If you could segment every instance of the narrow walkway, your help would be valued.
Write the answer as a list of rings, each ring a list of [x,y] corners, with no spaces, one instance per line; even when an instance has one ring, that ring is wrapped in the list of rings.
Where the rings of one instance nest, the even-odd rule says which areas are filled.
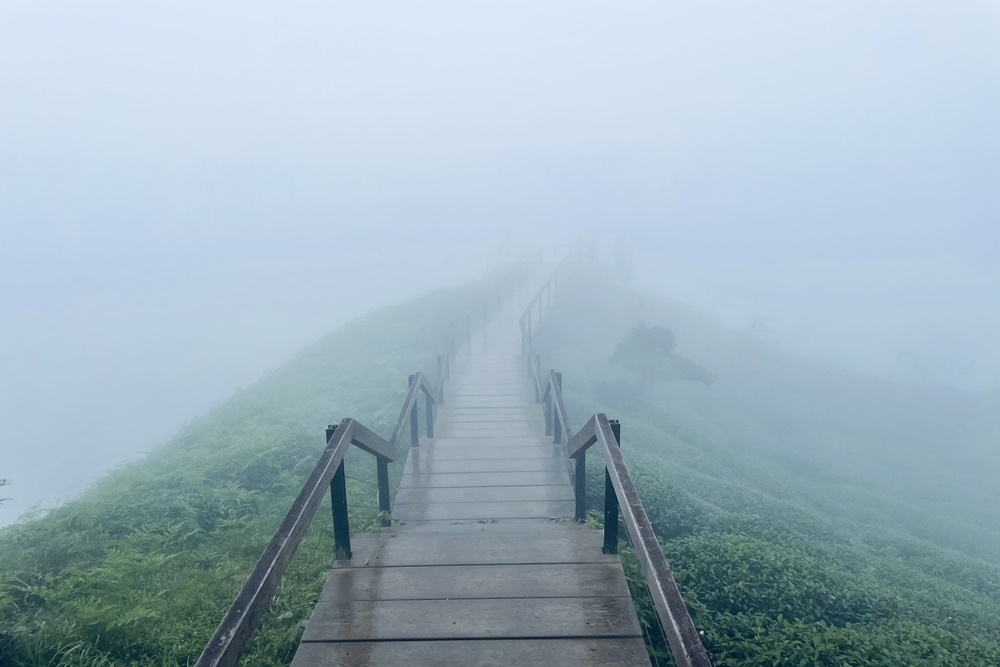
[[[355,537],[353,560],[334,568],[301,641],[292,667],[384,665],[430,666],[449,665],[543,665],[553,667],[584,665],[650,665],[618,557],[602,554],[602,533],[573,522],[573,493],[562,447],[546,436],[541,408],[535,401],[521,356],[517,316],[507,312],[480,334],[456,365],[435,425],[435,437],[410,450],[392,514],[399,523],[379,534]]]

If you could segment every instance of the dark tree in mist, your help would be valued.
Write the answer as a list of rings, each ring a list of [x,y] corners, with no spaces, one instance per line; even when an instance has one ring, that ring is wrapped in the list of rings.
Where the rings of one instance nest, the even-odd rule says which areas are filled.
[[[640,382],[647,383],[659,380],[688,380],[700,382],[707,386],[714,382],[715,376],[701,366],[674,352],[676,341],[672,330],[667,327],[638,324],[627,337],[618,344],[612,357],[612,361],[631,371]]]

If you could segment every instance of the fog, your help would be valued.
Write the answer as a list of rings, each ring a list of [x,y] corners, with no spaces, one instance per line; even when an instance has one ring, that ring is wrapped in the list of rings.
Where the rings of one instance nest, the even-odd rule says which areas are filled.
[[[580,238],[627,239],[636,251],[636,284],[693,303],[725,322],[810,358],[897,380],[980,392],[1000,387],[1000,267],[1000,4],[997,0],[806,3],[688,2],[318,3],[68,2],[6,0],[0,10],[0,478],[9,478],[0,524],[38,502],[48,506],[81,491],[104,470],[139,455],[330,328],[377,306],[479,275],[501,246],[527,244],[553,254]]]

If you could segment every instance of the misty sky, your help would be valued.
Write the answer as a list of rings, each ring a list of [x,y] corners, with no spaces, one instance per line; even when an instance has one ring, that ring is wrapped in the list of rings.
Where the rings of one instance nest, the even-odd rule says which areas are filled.
[[[638,253],[640,282],[660,292],[690,300],[724,320],[807,355],[885,376],[976,390],[1000,387],[1000,142],[1000,0],[588,2],[144,2],[3,0],[0,10],[0,477],[12,478],[0,524],[31,503],[75,494],[103,470],[150,447],[329,328],[376,305],[476,275],[501,240],[629,235]],[[426,269],[416,281],[397,278],[416,260]]]

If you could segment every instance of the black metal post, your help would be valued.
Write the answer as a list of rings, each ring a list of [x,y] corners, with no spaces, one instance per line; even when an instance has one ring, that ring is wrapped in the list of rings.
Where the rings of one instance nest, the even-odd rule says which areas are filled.
[[[575,494],[575,518],[577,522],[584,522],[586,513],[585,503],[586,497],[586,452],[581,452],[576,459],[575,470],[575,484],[574,488]]]
[[[345,462],[342,460],[330,482],[335,555],[336,560],[349,560],[352,556],[346,486]],[[327,443],[332,439],[338,426],[332,425],[326,429]]]
[[[554,400],[553,405],[553,428],[554,444],[562,444],[562,440],[563,426],[555,408],[556,404]],[[560,396],[562,391],[562,372],[555,372],[556,385]],[[554,393],[557,389],[553,389]]]
[[[415,401],[410,411],[410,422],[411,444],[412,447],[419,447],[419,441],[418,415],[417,406],[417,401]],[[409,375],[409,384],[408,386],[412,388],[415,380],[415,375]]]
[[[437,377],[440,379],[438,384],[440,388],[439,395],[435,397],[438,404],[443,403],[444,393],[445,365],[444,355],[437,355]]]
[[[605,472],[605,500],[604,523],[604,543],[602,551],[606,554],[616,554],[618,545],[619,515],[619,502],[609,474],[606,467]],[[620,422],[616,420],[608,420],[615,438],[615,442],[608,445],[620,447]]]
[[[428,438],[434,438],[434,423],[435,419],[434,412],[434,403],[429,395],[425,394],[425,410],[426,432]]]
[[[535,364],[535,369],[534,373],[537,378],[541,379],[541,367],[540,354],[536,354],[534,362]],[[540,382],[535,384],[536,402],[540,402],[541,398],[540,391],[541,393]]]
[[[380,457],[376,457],[377,467],[377,476],[378,496],[381,519],[380,526],[387,527],[391,526],[390,509],[389,473],[388,472],[388,461]]]
[[[545,395],[544,405],[545,427],[545,435],[549,436],[553,435],[553,390],[551,390]]]

